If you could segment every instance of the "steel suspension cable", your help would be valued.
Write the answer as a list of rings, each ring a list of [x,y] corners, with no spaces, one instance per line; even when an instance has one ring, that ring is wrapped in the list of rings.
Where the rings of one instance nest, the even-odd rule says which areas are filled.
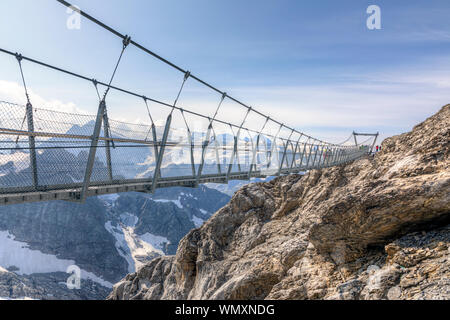
[[[62,0],[55,0],[63,5],[75,11],[84,17],[103,28],[115,35],[125,40],[128,36],[122,34],[113,28],[109,26],[85,12],[74,6],[70,3],[66,1]],[[130,39],[130,43],[145,52],[156,58],[164,63],[181,72],[185,74],[189,72],[157,54],[134,41]],[[190,74],[192,78],[216,92],[220,94],[226,93],[222,91],[203,80],[194,75]],[[235,98],[228,95],[227,97],[231,100],[235,102],[248,109],[252,109],[256,113],[264,117],[267,116]],[[287,130],[293,130],[301,135],[303,133],[291,127],[286,126],[280,122],[274,119],[270,119],[279,125],[283,125]],[[336,145],[331,143],[330,143],[319,140],[317,141],[331,145]],[[309,137],[308,135],[304,134],[305,136]]]
[[[353,136],[353,132],[345,141],[335,144],[339,146],[344,144],[350,140]]]
[[[21,54],[16,53],[15,55],[18,62],[20,71],[21,77],[25,92],[25,95],[27,100],[27,104],[30,104],[30,100],[29,96],[25,79],[23,71],[22,63],[22,59],[23,59]],[[27,115],[26,111],[25,114],[21,124],[20,130],[22,130],[27,116]],[[17,136],[16,143],[17,146],[20,136]]]
[[[145,103],[148,115],[152,125],[154,124],[154,123],[150,110],[149,106],[147,102],[148,99],[145,96],[144,99],[143,99]]]
[[[154,122],[152,117],[151,114],[149,106],[147,102],[147,99],[144,95],[143,99],[145,103],[148,115],[151,122],[151,125],[148,131],[144,140],[147,141],[148,136],[151,130],[152,131],[154,127]]]
[[[181,95],[181,93],[187,80],[190,76],[190,73],[191,72],[187,71],[184,76],[181,86],[178,92],[177,96],[175,100],[170,114],[174,113],[173,112],[176,107],[178,101]],[[183,114],[183,109],[181,109],[180,110]]]
[[[80,79],[87,81],[92,82],[92,78],[69,71],[31,58],[24,56],[22,56],[23,59],[50,69],[67,74]],[[109,85],[110,88],[139,98],[143,98],[146,96],[113,85]],[[181,108],[159,100],[147,97],[147,100],[154,102],[163,106],[176,109],[181,110]],[[230,123],[219,119],[216,119],[213,121],[227,125],[230,125],[236,128],[239,128],[239,125]],[[196,116],[204,118],[208,118],[208,117],[197,112],[191,111],[184,108],[185,112],[186,112]],[[15,56],[13,52],[0,48],[0,52],[10,55]],[[108,87],[108,84],[97,80],[98,85]],[[267,116],[263,116],[266,118],[267,117],[276,123],[279,123]],[[254,133],[259,133],[252,129],[248,129]],[[265,134],[269,137],[273,137],[273,135]],[[304,134],[307,137],[314,138],[310,136],[305,134]]]
[[[104,94],[103,99],[104,101],[106,97],[106,96],[109,91],[111,87],[112,82],[115,76],[119,65],[123,56],[125,50],[129,44],[131,39],[129,36],[125,36],[125,37],[123,40],[123,46],[120,55],[116,64],[114,70]]]

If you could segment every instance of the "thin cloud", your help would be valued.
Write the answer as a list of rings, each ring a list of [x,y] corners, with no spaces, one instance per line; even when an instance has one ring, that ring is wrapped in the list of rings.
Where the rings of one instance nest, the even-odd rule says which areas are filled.
[[[72,102],[63,102],[59,100],[50,98],[45,98],[35,93],[32,89],[28,89],[28,91],[32,104],[39,108],[63,112],[71,113],[86,114],[90,114],[82,109],[78,107]],[[16,82],[0,80],[0,96],[3,101],[25,105],[27,103],[25,95],[24,87]]]

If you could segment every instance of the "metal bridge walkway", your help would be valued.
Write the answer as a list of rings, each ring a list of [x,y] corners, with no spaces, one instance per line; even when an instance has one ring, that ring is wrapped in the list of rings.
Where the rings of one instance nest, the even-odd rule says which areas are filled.
[[[252,178],[281,175],[344,164],[371,153],[378,134],[363,134],[353,133],[345,142],[337,144],[326,142],[312,137],[286,125],[258,111],[165,59],[77,8],[70,7],[117,37],[122,41],[122,49],[111,76],[104,82],[1,48],[0,53],[11,56],[11,61],[18,64],[27,103],[22,105],[0,100],[0,205],[41,201],[60,200],[84,202],[87,197],[98,195],[133,191],[142,192],[154,192],[156,188],[176,186],[195,187],[203,183],[227,183],[231,180],[248,180]],[[98,98],[97,113],[92,115],[69,113],[46,109],[32,104],[26,82],[25,63],[29,63],[92,83]],[[162,101],[113,85],[120,63],[125,56],[126,48],[131,45],[182,73],[181,85],[173,103]],[[112,90],[124,95],[140,98],[143,110],[148,117],[147,124],[127,123],[111,119],[107,113],[108,95]],[[179,100],[187,81],[195,81],[217,95],[217,104],[211,114],[201,114],[179,106]],[[226,102],[232,103],[243,109],[243,117],[234,123],[221,118],[219,112]],[[158,108],[168,109],[167,119],[153,120],[154,111]],[[368,140],[358,143],[357,135],[369,136]],[[202,130],[193,130],[195,123],[201,123]],[[67,6],[72,6],[65,1],[56,0]],[[353,136],[356,144],[348,144]]]

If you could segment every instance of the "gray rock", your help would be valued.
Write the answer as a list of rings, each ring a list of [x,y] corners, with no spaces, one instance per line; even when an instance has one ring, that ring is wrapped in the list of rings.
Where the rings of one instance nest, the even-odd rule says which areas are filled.
[[[414,128],[411,132],[387,139],[374,159],[363,159],[344,166],[312,171],[303,176],[292,175],[278,178],[268,183],[259,183],[245,186],[235,194],[229,204],[213,215],[201,228],[191,231],[181,240],[175,256],[154,259],[140,270],[127,276],[114,287],[108,299],[430,299],[450,299],[448,283],[441,279],[449,279],[449,244],[448,227],[439,230],[450,222],[450,172],[449,168],[450,124],[450,105],[446,105],[440,112]],[[426,233],[410,234],[418,230]]]

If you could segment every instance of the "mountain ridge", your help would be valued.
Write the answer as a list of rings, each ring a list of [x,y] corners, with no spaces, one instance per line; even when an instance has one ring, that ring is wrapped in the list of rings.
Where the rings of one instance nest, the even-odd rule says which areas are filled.
[[[450,105],[446,105],[436,114],[417,126],[410,132],[386,139],[382,145],[382,150],[372,159],[362,159],[346,165],[311,171],[302,177],[297,175],[284,176],[267,183],[258,183],[245,186],[235,194],[229,204],[218,211],[200,228],[192,230],[180,242],[176,255],[156,258],[115,285],[108,299],[420,299],[450,299],[449,284],[438,281],[449,278],[450,240],[448,229],[450,206],[450,181],[449,158],[450,132]]]

